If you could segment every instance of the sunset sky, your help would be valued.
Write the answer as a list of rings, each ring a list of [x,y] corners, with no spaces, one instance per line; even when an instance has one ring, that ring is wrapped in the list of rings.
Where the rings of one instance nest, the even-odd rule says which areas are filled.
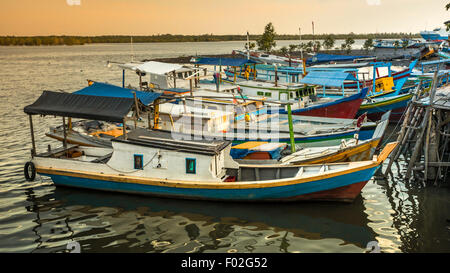
[[[445,11],[445,6],[450,0],[246,0],[165,0],[13,0],[0,0],[0,35],[32,36],[40,35],[148,35],[169,33],[174,34],[244,34],[248,31],[253,34],[261,34],[266,23],[272,22],[278,34],[297,34],[300,26],[303,33],[312,33],[311,21],[314,21],[316,34],[327,33],[335,33],[416,32],[441,26],[443,22],[450,19],[450,11]]]

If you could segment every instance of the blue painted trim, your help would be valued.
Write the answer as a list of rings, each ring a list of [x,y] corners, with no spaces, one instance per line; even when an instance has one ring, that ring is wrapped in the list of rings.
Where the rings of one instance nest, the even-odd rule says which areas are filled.
[[[292,185],[263,188],[241,189],[213,189],[185,188],[158,186],[129,183],[107,181],[56,175],[42,175],[50,177],[57,186],[66,186],[90,189],[131,193],[183,198],[221,200],[246,201],[252,201],[276,199],[288,199],[298,197],[306,194],[320,192],[370,180],[378,167],[374,167],[368,169],[346,174],[336,177]]]

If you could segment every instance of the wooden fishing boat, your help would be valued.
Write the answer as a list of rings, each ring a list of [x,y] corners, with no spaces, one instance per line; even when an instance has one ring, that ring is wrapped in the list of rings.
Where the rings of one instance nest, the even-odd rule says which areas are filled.
[[[243,164],[292,164],[296,165],[303,164],[316,164],[323,163],[346,162],[370,160],[381,142],[388,124],[390,112],[386,112],[378,124],[372,138],[367,140],[360,140],[358,134],[353,138],[346,140],[342,140],[340,145],[332,146],[325,146],[304,148],[300,147],[299,151],[283,156],[280,159],[272,160],[273,155],[264,157],[264,159],[250,156],[240,159],[234,156],[233,157],[238,163]],[[237,155],[239,155],[246,152],[235,151]],[[275,156],[278,155],[277,151],[274,151]]]
[[[173,134],[143,129],[126,132],[120,137],[112,140],[112,148],[84,147],[68,145],[65,138],[62,148],[50,149],[43,153],[37,153],[33,129],[32,116],[37,115],[61,116],[75,118],[89,118],[114,122],[123,121],[136,104],[136,99],[70,94],[45,91],[35,103],[24,108],[24,112],[29,115],[32,140],[32,160],[26,163],[24,170],[27,180],[34,180],[37,174],[50,177],[55,185],[166,197],[200,200],[243,201],[282,201],[319,200],[352,201],[398,143],[388,144],[380,154],[372,160],[358,162],[297,166],[269,165],[239,165],[230,158],[231,142],[211,139],[191,140],[184,140]]]
[[[409,102],[413,96],[412,92],[390,97],[371,98],[362,103],[357,115],[360,115],[366,112],[368,117],[371,120],[379,120],[385,112],[391,111],[390,121],[396,122],[400,120]]]
[[[62,150],[35,155],[28,165],[32,164],[38,174],[50,177],[56,186],[64,186],[166,197],[200,200],[237,201],[289,201],[312,200],[353,201],[367,182],[396,145],[396,143],[388,145],[379,156],[370,161],[298,166],[268,165],[239,165],[229,158],[230,143],[221,141],[201,142],[192,141],[188,142],[174,140],[153,132],[140,130],[130,133],[127,139],[114,139],[112,151],[99,148],[82,148],[75,146]]]

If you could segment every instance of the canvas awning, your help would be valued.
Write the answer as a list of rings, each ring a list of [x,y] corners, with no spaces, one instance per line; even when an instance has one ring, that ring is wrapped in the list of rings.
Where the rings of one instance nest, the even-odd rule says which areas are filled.
[[[134,99],[121,97],[106,97],[55,92],[49,91],[44,91],[40,97],[32,104],[25,107],[24,112],[30,115],[50,115],[66,117],[87,119],[111,122],[123,122],[123,120],[131,110],[135,103]]]
[[[324,86],[329,87],[342,87],[343,83],[347,80],[351,80],[356,81],[355,76],[350,73],[335,71],[331,72],[319,71],[310,71],[300,82],[304,84],[308,84]]]
[[[198,58],[194,58],[193,63],[201,65],[205,65],[226,66],[241,66],[245,64],[253,64],[257,63],[257,62],[250,59],[234,58],[220,58],[204,57],[200,57]]]
[[[181,69],[183,66],[178,64],[174,64],[158,62],[154,61],[148,61],[150,62],[138,63],[129,63],[118,65],[122,68],[131,70],[136,71],[153,74],[162,75]]]
[[[317,63],[321,63],[335,61],[352,61],[356,59],[365,58],[371,57],[369,56],[358,56],[338,55],[318,53],[317,53],[317,54],[307,59],[306,63],[308,64]]]
[[[145,105],[148,105],[160,97],[163,93],[150,92],[146,92],[129,89],[123,88],[116,86],[104,83],[95,82],[90,86],[85,88],[78,91],[74,92],[74,94],[95,96],[106,97],[129,98],[134,99],[134,93],[136,93],[136,96],[141,103]]]

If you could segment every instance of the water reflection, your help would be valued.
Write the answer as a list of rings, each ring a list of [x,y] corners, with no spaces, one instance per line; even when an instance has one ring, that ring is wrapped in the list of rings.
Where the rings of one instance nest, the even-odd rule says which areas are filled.
[[[285,204],[203,202],[153,198],[61,188],[56,188],[50,193],[37,198],[31,191],[27,193],[32,204],[27,209],[35,213],[36,217],[34,229],[36,246],[35,252],[64,251],[67,243],[73,240],[79,242],[84,252],[311,252],[364,252],[367,242],[375,240],[376,235],[368,225],[367,216],[364,212],[363,199],[359,198],[352,204],[320,203]]]

